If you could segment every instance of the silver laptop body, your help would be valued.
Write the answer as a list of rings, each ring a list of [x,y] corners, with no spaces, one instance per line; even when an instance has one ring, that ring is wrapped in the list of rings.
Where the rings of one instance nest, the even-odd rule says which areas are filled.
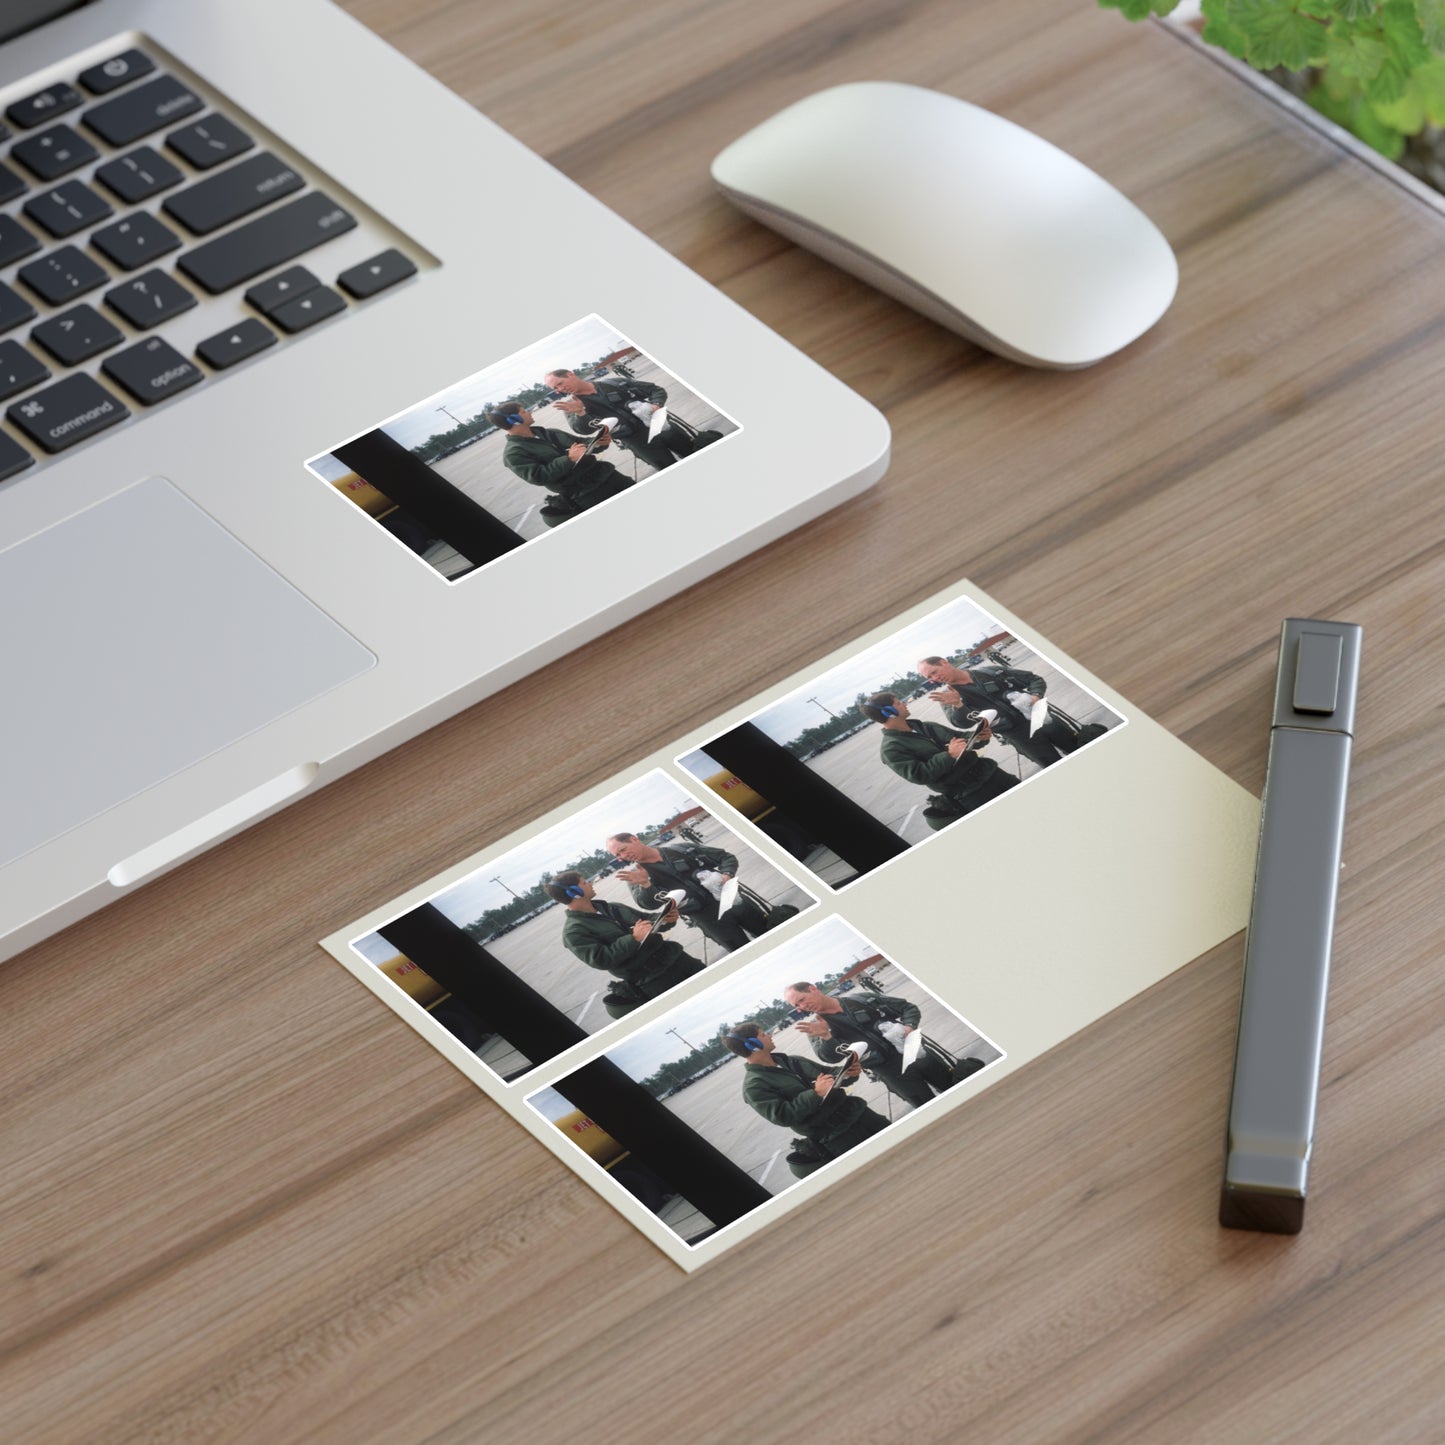
[[[12,954],[859,492],[887,467],[888,426],[872,407],[475,111],[324,0],[98,0],[47,21],[35,0],[0,23],[37,22],[0,46],[0,196],[0,362],[0,824],[0,959]],[[556,457],[525,481],[506,415],[488,421],[489,386],[532,396]],[[600,464],[615,459],[603,503],[550,493],[537,477]],[[591,419],[566,415],[564,387],[545,389],[555,343],[558,367],[592,378]],[[480,475],[465,509],[483,528],[428,514]],[[414,505],[373,485],[381,474],[421,479]]]

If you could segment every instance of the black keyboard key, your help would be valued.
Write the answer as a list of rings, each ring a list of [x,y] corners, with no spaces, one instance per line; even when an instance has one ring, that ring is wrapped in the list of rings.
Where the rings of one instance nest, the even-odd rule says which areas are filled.
[[[66,245],[21,267],[17,273],[20,279],[50,305],[60,305],[102,284],[109,278],[103,268],[73,245]]]
[[[170,133],[166,139],[167,146],[200,170],[209,169],[254,147],[253,139],[225,116],[213,114]]]
[[[130,49],[108,60],[82,71],[78,82],[93,95],[103,95],[137,78],[154,70],[154,62],[139,49]]]
[[[202,101],[180,81],[169,75],[160,75],[155,78],[84,112],[82,118],[87,126],[112,146],[125,146],[171,122],[202,109]]]
[[[75,373],[9,407],[6,414],[14,424],[47,452],[58,453],[125,419],[130,414],[128,408],[86,373]]]
[[[204,373],[190,360],[161,338],[154,337],[113,355],[102,364],[102,370],[144,406],[154,405],[203,380]]]
[[[415,274],[417,269],[414,263],[401,252],[393,248],[340,273],[337,284],[355,299],[365,299]]]
[[[133,270],[177,248],[182,243],[179,235],[154,216],[141,212],[124,218],[93,233],[90,243],[121,269]]]
[[[57,179],[96,159],[99,153],[92,144],[66,125],[60,125],[18,141],[12,146],[10,155],[19,161],[40,180],[49,181]]]
[[[25,192],[28,188],[27,183],[11,168],[0,162],[0,204],[7,203]]]
[[[0,401],[9,398],[48,378],[51,374],[49,368],[16,340],[0,341]]]
[[[105,301],[137,329],[148,329],[196,306],[196,298],[170,275],[157,268],[125,282],[105,293]]]
[[[304,184],[302,177],[284,162],[266,151],[191,186],[167,199],[163,208],[195,234],[203,235],[255,211],[286,195],[301,189]]]
[[[114,208],[81,181],[71,180],[26,201],[24,208],[26,214],[41,225],[53,236],[59,238],[67,237],[112,215]]]
[[[52,85],[7,107],[5,116],[18,128],[28,130],[45,123],[79,106],[83,99],[79,92],[66,83],[61,82]]]
[[[4,481],[24,470],[33,463],[34,459],[27,450],[4,433],[0,431],[0,481]]]
[[[217,370],[224,370],[266,349],[275,343],[276,336],[259,320],[247,319],[199,343],[197,353],[207,364]]]
[[[124,338],[123,333],[90,305],[82,303],[37,325],[30,334],[55,360],[66,366],[74,366],[120,343]]]
[[[295,265],[251,287],[244,294],[245,300],[264,314],[271,314],[277,307],[321,286],[319,279],[304,266]]]
[[[0,283],[0,332],[9,331],[16,326],[33,318],[37,313],[34,307],[22,296],[7,285]]]
[[[126,203],[135,204],[175,185],[181,181],[182,173],[174,164],[149,147],[142,146],[122,157],[97,167],[94,177]]]
[[[356,227],[356,218],[321,192],[310,192],[180,256],[178,268],[214,295],[250,279]]]
[[[270,313],[270,318],[285,331],[292,334],[308,328],[346,309],[346,303],[338,293],[326,287],[320,287],[273,309]]]
[[[7,215],[0,215],[0,266],[6,266],[41,249],[41,242],[15,218]]]

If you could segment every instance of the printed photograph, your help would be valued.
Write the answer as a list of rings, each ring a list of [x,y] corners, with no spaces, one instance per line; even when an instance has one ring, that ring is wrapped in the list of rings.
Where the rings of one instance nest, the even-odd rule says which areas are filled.
[[[308,469],[443,577],[455,581],[670,469],[738,431],[738,425],[595,315],[479,371],[374,428],[308,461]]]
[[[743,1217],[1003,1058],[1001,1049],[836,915],[787,940],[527,1099],[527,1103],[687,1244],[694,1244]]]
[[[351,948],[429,1013],[501,1080],[511,1081],[748,945],[817,902],[659,770],[578,811],[353,943]]]
[[[800,861],[812,874],[834,889],[842,887],[999,799],[1124,724],[1118,714],[970,601],[961,598],[860,653],[677,761],[681,768]]]

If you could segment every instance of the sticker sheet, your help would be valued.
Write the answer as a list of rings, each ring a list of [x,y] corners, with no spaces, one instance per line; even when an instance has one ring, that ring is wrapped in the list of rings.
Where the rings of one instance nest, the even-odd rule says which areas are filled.
[[[323,942],[350,971],[685,1269],[694,1267],[848,1175],[919,1128],[936,1126],[1016,1068],[1242,928],[1247,920],[1258,802],[970,584],[962,582],[351,925]]]

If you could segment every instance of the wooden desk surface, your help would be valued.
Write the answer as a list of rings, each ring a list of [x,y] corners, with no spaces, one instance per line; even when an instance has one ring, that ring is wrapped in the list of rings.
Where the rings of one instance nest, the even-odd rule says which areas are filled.
[[[1250,789],[1260,789],[1277,626],[1286,613],[1352,618],[1366,627],[1365,675],[1308,1228],[1294,1240],[1221,1232],[1214,1221],[1243,940],[1237,937],[696,1276],[687,1278],[320,951],[314,940],[572,792],[551,771],[570,724],[545,712],[501,790],[498,720],[539,706],[551,684],[524,682],[0,969],[0,1419],[6,1440],[477,1441],[907,1440],[911,1441],[1442,1439],[1442,913],[1440,400],[1445,383],[1445,221],[1164,35],[1073,0],[789,0],[547,6],[443,0],[348,0],[347,8],[883,408],[896,430],[893,469],[873,492],[696,589],[667,614],[665,644],[692,664],[635,737],[605,729],[576,783],[586,785],[962,575],[972,577]],[[1179,250],[1180,296],[1157,331],[1118,358],[1079,374],[1033,373],[985,355],[739,216],[712,192],[705,167],[719,146],[794,97],[833,82],[881,76],[933,85],[982,103],[1064,145],[1140,202]],[[571,688],[598,708],[628,698],[618,634],[567,660]],[[760,631],[759,606],[789,626]]]

